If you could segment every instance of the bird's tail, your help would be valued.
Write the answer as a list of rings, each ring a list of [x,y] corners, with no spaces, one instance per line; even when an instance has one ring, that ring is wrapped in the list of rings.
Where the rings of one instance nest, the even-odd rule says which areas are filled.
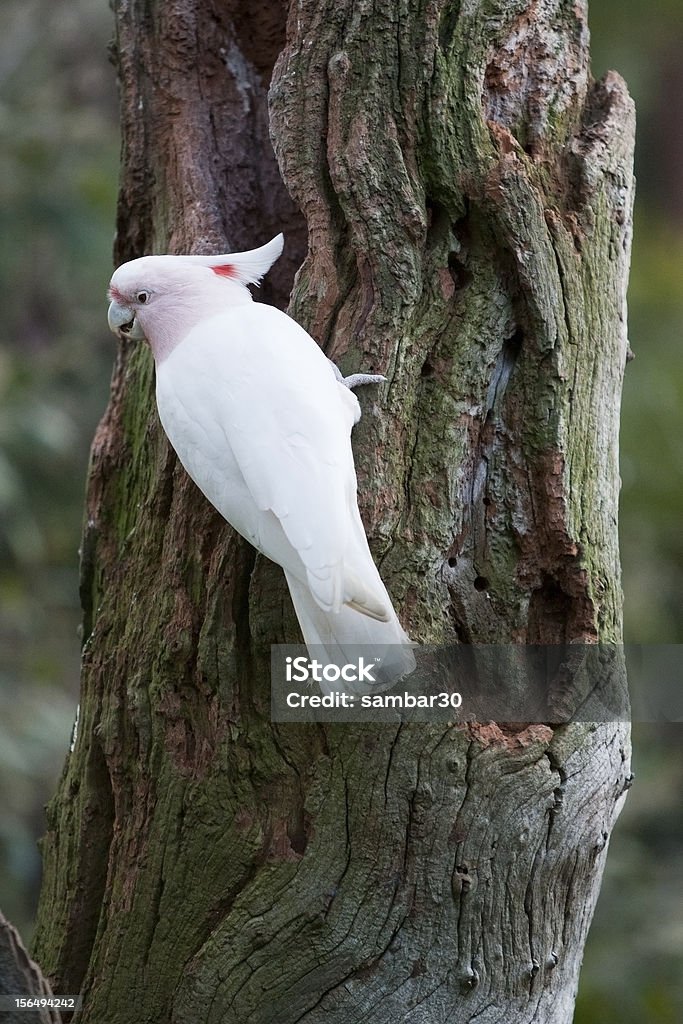
[[[320,684],[323,692],[342,691],[358,695],[382,691],[390,687],[415,669],[415,661],[410,640],[401,626],[378,574],[377,581],[385,597],[389,620],[381,621],[346,605],[337,613],[323,610],[316,602],[309,588],[287,571],[286,576],[295,611],[311,657],[325,664],[339,666],[359,664],[361,657],[366,666],[371,665],[371,674],[375,681],[350,681]]]

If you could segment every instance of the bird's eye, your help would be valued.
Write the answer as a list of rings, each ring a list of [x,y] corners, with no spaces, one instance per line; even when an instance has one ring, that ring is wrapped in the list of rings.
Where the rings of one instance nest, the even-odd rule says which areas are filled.
[[[137,293],[137,300],[140,304],[144,304],[148,302],[149,296],[149,292],[143,290]]]

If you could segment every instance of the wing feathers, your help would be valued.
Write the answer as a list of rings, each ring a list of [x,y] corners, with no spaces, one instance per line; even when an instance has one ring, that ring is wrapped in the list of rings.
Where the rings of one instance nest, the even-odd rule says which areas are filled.
[[[344,603],[355,610],[377,621],[388,623],[391,619],[390,611],[381,597],[371,591],[354,571],[346,565],[344,571]]]

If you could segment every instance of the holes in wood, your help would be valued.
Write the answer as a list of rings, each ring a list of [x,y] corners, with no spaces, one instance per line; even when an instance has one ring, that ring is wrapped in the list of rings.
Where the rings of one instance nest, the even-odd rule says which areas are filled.
[[[506,339],[504,346],[504,350],[509,357],[516,359],[522,347],[524,339],[524,332],[521,327],[517,327],[510,337]]]
[[[467,287],[473,280],[473,276],[462,261],[455,252],[450,252],[448,259],[448,269],[456,291],[460,291]]]

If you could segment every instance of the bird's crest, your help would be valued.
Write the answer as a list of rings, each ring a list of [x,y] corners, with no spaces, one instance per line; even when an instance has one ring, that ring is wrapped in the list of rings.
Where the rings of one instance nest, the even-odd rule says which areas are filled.
[[[284,239],[282,234],[278,234],[270,241],[261,247],[244,252],[211,256],[205,255],[183,257],[191,262],[206,266],[212,269],[215,274],[245,285],[252,284],[259,284],[260,280],[282,253]]]

